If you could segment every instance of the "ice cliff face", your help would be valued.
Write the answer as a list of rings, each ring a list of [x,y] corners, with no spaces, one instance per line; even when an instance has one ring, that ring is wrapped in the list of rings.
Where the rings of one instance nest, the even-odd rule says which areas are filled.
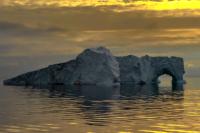
[[[103,47],[99,47],[97,48],[92,48],[84,50],[81,54],[77,56],[77,58],[68,62],[59,64],[51,65],[46,68],[24,74],[18,76],[4,81],[4,85],[47,85],[52,84],[75,85],[105,85],[107,86],[119,84],[143,84],[156,83],[159,76],[166,74],[170,75],[173,79],[173,83],[183,83],[184,67],[183,59],[178,57],[154,57],[144,56],[140,58],[132,55],[121,57],[114,57],[109,50]]]
[[[99,48],[95,48],[87,49],[76,58],[76,67],[70,80],[70,84],[84,84],[105,85],[110,85],[116,83],[120,81],[120,75],[119,64],[116,59],[111,53],[109,50],[102,47],[97,47]]]

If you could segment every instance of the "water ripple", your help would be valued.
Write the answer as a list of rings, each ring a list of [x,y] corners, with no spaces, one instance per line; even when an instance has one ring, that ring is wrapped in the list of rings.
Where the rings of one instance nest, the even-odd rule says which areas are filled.
[[[130,88],[123,90],[120,88],[104,88],[96,93],[95,88],[86,89],[68,88],[57,88],[54,90],[17,87],[9,87],[1,86],[0,93],[0,133],[27,133],[44,132],[53,133],[57,132],[63,133],[67,132],[78,133],[136,133],[200,133],[200,89],[189,87],[183,92],[171,92],[170,88],[166,91],[160,91],[153,94],[149,92],[148,88],[141,90],[142,94],[136,93],[137,89]],[[145,90],[149,93],[144,94]],[[91,91],[90,89],[95,89]]]

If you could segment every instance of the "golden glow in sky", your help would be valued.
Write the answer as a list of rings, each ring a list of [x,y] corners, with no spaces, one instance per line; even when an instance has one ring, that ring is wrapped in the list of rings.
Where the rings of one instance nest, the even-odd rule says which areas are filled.
[[[50,6],[67,7],[86,6],[124,6],[131,7],[136,10],[137,9],[157,10],[165,10],[184,9],[190,9],[194,10],[196,9],[200,9],[200,1],[198,0],[160,0],[162,1],[154,0],[147,0],[149,1],[143,0],[99,0],[33,0],[2,0],[4,1],[0,4],[5,6],[8,5],[16,5],[31,6],[35,7],[40,6]]]

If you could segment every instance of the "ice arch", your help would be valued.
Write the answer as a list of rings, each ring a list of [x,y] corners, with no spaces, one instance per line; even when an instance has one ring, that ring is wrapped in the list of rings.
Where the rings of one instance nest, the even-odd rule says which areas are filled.
[[[162,58],[162,60],[158,61],[158,59],[155,59],[157,63],[154,63],[154,68],[155,68],[153,77],[152,79],[153,83],[157,83],[158,82],[158,78],[163,75],[168,75],[172,77],[172,89],[174,90],[179,89],[176,87],[178,87],[184,83],[183,76],[185,72],[184,69],[183,60],[180,58],[174,57],[170,57],[172,58]]]

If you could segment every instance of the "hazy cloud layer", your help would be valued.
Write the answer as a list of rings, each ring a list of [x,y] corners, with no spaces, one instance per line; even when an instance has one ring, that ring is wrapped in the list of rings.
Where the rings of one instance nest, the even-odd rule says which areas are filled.
[[[145,10],[125,12],[117,12],[109,11],[110,7],[102,9],[102,7],[77,7],[67,8],[69,7],[61,8],[43,8],[31,9],[12,7],[5,7],[0,9],[0,16],[1,16],[0,20],[3,21],[22,23],[28,26],[44,28],[54,27],[58,27],[63,28],[67,30],[97,30],[120,29],[128,29],[132,28],[137,29],[152,29],[175,28],[200,28],[200,16],[195,16],[187,15],[186,11],[179,11],[184,14],[180,16],[175,14],[177,11],[147,11]]]

